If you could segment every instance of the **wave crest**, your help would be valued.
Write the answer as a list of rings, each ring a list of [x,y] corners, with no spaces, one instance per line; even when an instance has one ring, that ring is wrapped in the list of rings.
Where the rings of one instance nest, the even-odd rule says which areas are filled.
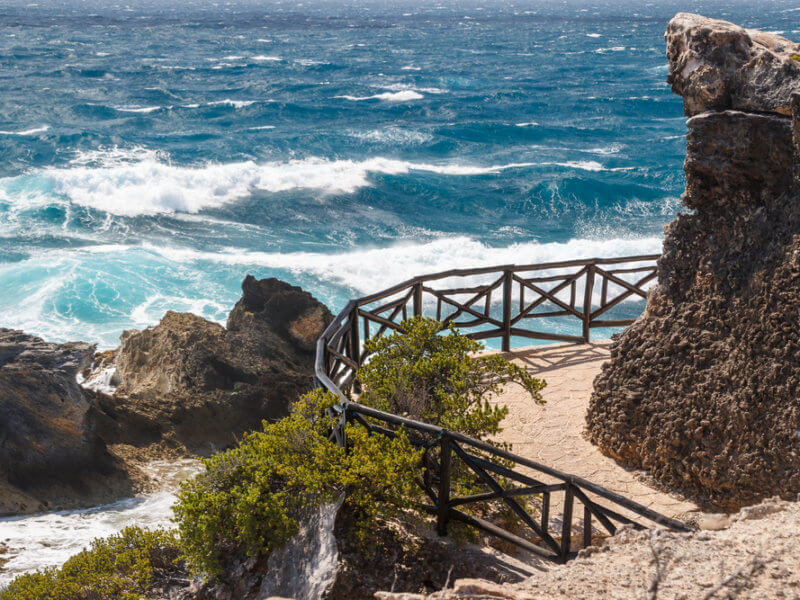
[[[0,189],[13,199],[25,202],[64,198],[71,202],[108,213],[127,217],[172,213],[195,213],[208,209],[220,207],[246,197],[254,191],[276,193],[296,189],[319,190],[323,193],[352,193],[371,184],[370,174],[403,175],[412,172],[424,172],[447,176],[477,176],[498,174],[506,170],[547,166],[596,172],[622,170],[626,167],[608,168],[596,161],[529,162],[484,166],[456,164],[427,164],[377,157],[360,161],[313,158],[283,162],[257,163],[253,161],[187,166],[172,165],[165,154],[139,148],[127,150],[94,151],[80,154],[68,168],[48,169],[12,178],[0,179]]]

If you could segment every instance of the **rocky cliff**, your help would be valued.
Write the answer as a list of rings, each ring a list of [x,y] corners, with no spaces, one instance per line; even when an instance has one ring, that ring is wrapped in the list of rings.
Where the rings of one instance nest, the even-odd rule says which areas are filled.
[[[652,290],[644,315],[614,341],[611,360],[597,379],[587,418],[588,433],[601,450],[628,465],[649,470],[659,481],[731,510],[775,494],[790,496],[800,493],[800,175],[800,46],[780,36],[744,29],[727,22],[681,13],[670,22],[666,35],[672,90],[683,96],[687,122],[686,188],[682,203],[694,212],[682,214],[666,228],[663,254],[659,262],[659,285]]]
[[[230,313],[226,328],[191,314],[168,312],[157,326],[123,334],[120,349],[95,356],[95,346],[86,343],[52,344],[19,331],[0,329],[0,499],[0,514],[28,513],[51,508],[93,505],[130,494],[147,482],[133,466],[137,461],[155,457],[204,454],[232,445],[245,431],[260,428],[262,420],[283,417],[293,399],[313,386],[314,342],[333,317],[327,308],[303,290],[275,279],[256,280],[249,275],[242,284],[243,296]],[[79,386],[78,380],[92,382],[102,378],[101,392]]]
[[[79,371],[91,364],[95,347],[85,343],[52,344],[19,331],[0,328],[0,465],[0,515],[41,510],[51,505],[70,506],[77,495],[97,503],[130,491],[123,473],[95,434],[93,408],[75,379]]]
[[[117,388],[113,396],[99,396],[98,401],[102,413],[98,420],[103,439],[139,448],[152,445],[204,455],[231,445],[246,431],[260,428],[262,419],[275,419],[286,415],[291,402],[313,386],[314,343],[332,318],[331,312],[307,292],[276,279],[257,280],[249,275],[242,284],[243,295],[231,312],[225,327],[191,314],[168,312],[158,325],[139,331],[125,332],[115,358]]]

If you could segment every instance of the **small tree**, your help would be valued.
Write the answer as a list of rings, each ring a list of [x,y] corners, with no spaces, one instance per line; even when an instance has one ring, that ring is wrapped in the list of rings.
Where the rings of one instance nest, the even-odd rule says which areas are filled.
[[[259,558],[280,547],[298,532],[301,520],[323,504],[335,501],[342,494],[346,495],[349,508],[354,512],[362,539],[377,516],[391,516],[409,507],[419,494],[414,478],[421,457],[401,431],[394,439],[383,436],[370,436],[361,426],[347,426],[348,452],[327,439],[335,420],[326,416],[326,410],[337,401],[337,397],[320,389],[299,398],[289,416],[275,423],[264,423],[263,430],[247,434],[239,446],[204,460],[206,472],[183,484],[174,509],[185,554],[194,568],[212,575],[219,573],[228,559],[241,554]]]
[[[523,369],[498,354],[475,355],[484,348],[482,343],[460,334],[453,325],[445,326],[431,318],[416,317],[401,323],[403,331],[370,340],[366,343],[366,351],[371,354],[369,361],[358,370],[357,379],[364,387],[358,401],[384,411],[402,414],[480,439],[495,435],[502,431],[501,423],[509,411],[505,406],[492,406],[488,396],[501,394],[507,384],[516,383],[522,386],[536,403],[544,404],[540,391],[545,387],[545,382],[532,376]]]

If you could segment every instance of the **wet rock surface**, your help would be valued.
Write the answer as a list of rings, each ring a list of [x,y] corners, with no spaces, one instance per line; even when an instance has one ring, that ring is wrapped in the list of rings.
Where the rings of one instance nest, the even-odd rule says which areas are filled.
[[[71,507],[80,504],[77,497],[83,497],[84,501],[102,501],[129,489],[124,476],[96,434],[93,409],[76,380],[76,374],[91,363],[95,347],[81,342],[54,344],[16,330],[0,329],[0,486],[0,514],[33,512],[56,506]]]
[[[113,396],[99,397],[102,416],[99,420],[103,437],[116,442],[136,446],[159,444],[204,454],[232,445],[246,431],[260,428],[262,419],[277,419],[287,414],[289,404],[313,386],[313,343],[332,318],[330,312],[307,292],[276,279],[257,280],[249,275],[243,282],[243,295],[230,314],[226,328],[192,314],[167,312],[159,324],[141,331],[126,332],[116,356],[118,386]]]
[[[681,215],[666,228],[663,254],[659,262],[659,285],[652,290],[644,316],[614,340],[611,359],[597,378],[587,417],[589,435],[602,451],[632,467],[648,469],[658,481],[729,511],[776,494],[793,498],[800,490],[800,196],[791,176],[798,166],[797,140],[798,116],[796,101],[794,123],[783,116],[727,110],[703,113],[688,120],[685,204],[695,212]],[[765,58],[786,41],[767,41],[763,35],[692,15],[678,15],[669,26],[667,37],[672,87],[684,95],[690,115],[699,108],[728,108],[748,90],[761,89],[751,94],[745,107],[780,113],[790,90],[800,90],[800,72],[781,60]],[[755,81],[745,78],[743,57],[773,66],[767,77],[761,70]],[[705,60],[706,76],[686,72],[686,51]],[[758,87],[767,81],[779,81],[773,95]],[[725,100],[708,100],[724,82]]]

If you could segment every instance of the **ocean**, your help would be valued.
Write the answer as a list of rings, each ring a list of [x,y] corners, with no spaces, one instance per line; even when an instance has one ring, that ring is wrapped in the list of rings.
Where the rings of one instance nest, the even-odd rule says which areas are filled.
[[[687,9],[800,38],[797,0],[733,4],[726,2],[441,2],[198,2],[26,2],[3,0],[0,13],[0,326],[23,329],[52,341],[83,340],[114,348],[122,331],[156,324],[166,310],[190,311],[222,323],[238,297],[244,275],[274,276],[306,288],[336,312],[347,300],[415,275],[451,268],[659,252],[663,227],[679,211],[685,124],[680,100],[667,87],[663,32],[673,13]]]
[[[800,39],[800,0],[741,2],[442,1],[424,2],[139,1],[26,2],[3,0],[0,4],[0,326],[23,329],[52,341],[83,340],[114,348],[122,331],[156,324],[166,310],[190,311],[222,323],[238,297],[244,275],[275,276],[303,287],[337,311],[346,301],[419,274],[453,268],[660,252],[663,226],[680,210],[685,123],[680,99],[669,91],[663,34],[669,18],[684,9]],[[93,509],[2,519],[0,533],[8,552],[0,586],[17,573],[59,563],[89,543],[128,524],[168,525],[173,495],[167,490]],[[159,464],[165,484],[193,466]]]

